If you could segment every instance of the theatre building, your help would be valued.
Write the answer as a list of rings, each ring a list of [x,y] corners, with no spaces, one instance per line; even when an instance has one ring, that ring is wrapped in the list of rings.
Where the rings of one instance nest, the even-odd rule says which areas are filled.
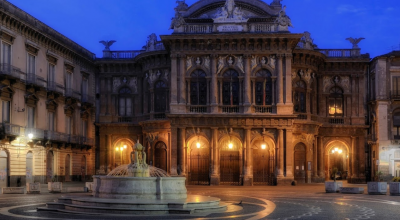
[[[371,178],[371,153],[367,140],[368,124],[367,99],[369,54],[362,54],[356,39],[350,39],[349,49],[320,49],[314,43],[310,33],[291,33],[292,22],[280,0],[275,0],[269,4],[259,0],[200,0],[189,7],[184,1],[178,0],[171,26],[172,34],[158,37],[154,34],[150,35],[144,47],[136,51],[113,51],[109,48],[112,42],[103,42],[106,46],[102,57],[95,60],[96,123],[97,129],[95,170],[97,174],[105,174],[119,165],[129,163],[132,146],[138,141],[146,147],[148,164],[164,169],[172,176],[187,176],[187,184],[204,185],[276,185],[289,184],[294,180],[300,183],[322,182],[331,178],[331,171],[337,167],[339,177],[353,183],[364,183]],[[83,77],[87,75],[80,66],[75,65],[76,74]],[[66,64],[59,54],[60,72]]]

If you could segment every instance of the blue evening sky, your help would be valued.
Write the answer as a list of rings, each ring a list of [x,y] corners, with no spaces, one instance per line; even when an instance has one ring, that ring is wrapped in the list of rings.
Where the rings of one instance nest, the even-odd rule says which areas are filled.
[[[104,46],[98,42],[102,40],[117,40],[110,50],[140,50],[150,34],[164,35],[173,33],[169,28],[171,19],[174,15],[175,0],[42,0],[8,0],[12,3],[84,47],[101,57]],[[293,33],[301,33],[309,31],[316,44],[322,49],[344,49],[351,48],[351,44],[344,39],[350,37],[357,38],[362,37],[367,38],[359,44],[363,53],[370,53],[372,57],[387,53],[393,49],[400,50],[400,0],[291,0],[285,0],[281,3],[287,6],[287,13],[290,17],[295,28],[289,29]],[[189,6],[198,0],[185,0]],[[263,0],[269,4],[273,0]]]

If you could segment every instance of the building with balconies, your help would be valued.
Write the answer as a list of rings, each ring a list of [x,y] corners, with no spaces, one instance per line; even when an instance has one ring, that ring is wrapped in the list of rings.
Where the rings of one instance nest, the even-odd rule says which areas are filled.
[[[290,20],[280,2],[275,0],[270,4],[261,1],[201,0],[189,6],[183,1],[179,1],[171,24],[172,34],[158,37],[154,34],[150,35],[142,50],[130,51],[113,51],[105,48],[103,58],[96,60],[96,99],[99,136],[96,170],[98,174],[105,174],[116,167],[129,161],[132,146],[139,140],[146,148],[148,163],[165,170],[173,176],[186,176],[188,184],[213,185],[225,184],[242,185],[264,185],[289,184],[295,180],[299,182],[321,182],[331,178],[331,170],[336,167],[342,173],[342,178],[354,183],[361,183],[370,178],[367,138],[367,76],[370,59],[368,54],[361,54],[356,39],[350,39],[353,44],[353,49],[319,49],[313,42],[309,33],[297,34],[289,32]]]
[[[380,171],[387,180],[400,176],[400,132],[399,134],[400,119],[400,51],[394,51],[377,57],[372,60],[369,69],[368,82],[368,89],[371,93],[368,93],[368,105],[370,126],[368,138],[369,149],[371,153],[370,162],[372,169],[372,174],[376,177],[376,173]]]
[[[1,23],[0,28],[1,51],[0,56],[0,99],[1,103],[0,114],[1,118],[0,149],[0,187],[23,185],[27,182],[75,181],[88,179],[94,172],[94,161],[95,157],[94,144],[94,121],[95,117],[94,86],[95,81],[94,74],[94,54],[74,42],[20,9],[6,1],[2,0],[0,6]]]

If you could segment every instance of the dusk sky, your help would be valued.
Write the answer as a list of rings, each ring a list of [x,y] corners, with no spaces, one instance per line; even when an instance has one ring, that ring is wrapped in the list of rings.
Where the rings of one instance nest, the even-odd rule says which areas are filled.
[[[159,35],[171,34],[173,30],[168,30],[177,0],[116,0],[112,1],[106,0],[8,0],[13,4],[35,17],[59,32],[96,54],[97,58],[102,56],[103,45],[98,42],[102,40],[117,40],[115,44],[111,46],[111,50],[139,50],[145,45],[148,35],[155,33]],[[296,33],[310,32],[315,44],[322,49],[347,49],[353,46],[344,39],[350,37],[357,38],[362,37],[367,38],[359,44],[362,53],[370,53],[372,57],[388,53],[394,49],[400,50],[400,4],[398,0],[285,0],[281,3],[287,6],[287,13],[290,17],[294,26],[290,31]],[[189,6],[198,0],[185,0]],[[263,0],[269,4],[273,0]]]

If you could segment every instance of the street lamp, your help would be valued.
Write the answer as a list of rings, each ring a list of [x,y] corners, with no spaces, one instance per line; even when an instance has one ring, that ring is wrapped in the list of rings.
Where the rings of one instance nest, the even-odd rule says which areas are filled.
[[[261,144],[261,149],[264,150],[266,149],[266,145],[264,143],[262,146]]]
[[[31,133],[29,133],[28,136],[31,141],[33,138],[33,134]]]
[[[343,150],[338,148],[336,148],[332,150],[332,154],[336,153],[341,154],[343,153]]]

